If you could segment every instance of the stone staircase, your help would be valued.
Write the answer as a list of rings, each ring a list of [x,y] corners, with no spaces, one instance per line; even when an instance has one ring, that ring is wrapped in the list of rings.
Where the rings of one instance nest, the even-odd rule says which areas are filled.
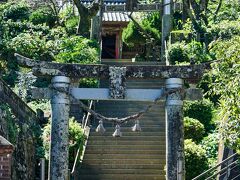
[[[86,180],[161,180],[165,179],[165,173],[164,169],[165,163],[165,116],[164,103],[160,103],[152,108],[151,111],[145,114],[139,119],[142,130],[141,132],[132,132],[131,129],[135,122],[129,122],[121,126],[122,137],[117,138],[112,136],[115,129],[115,124],[111,123],[104,123],[106,131],[103,135],[95,132],[95,129],[98,124],[97,122],[93,123],[92,130],[90,134],[81,169],[79,170],[77,179]],[[96,105],[96,110],[103,115],[110,117],[124,117],[136,113],[141,110],[152,102],[113,101],[99,101]],[[163,86],[163,82],[155,80],[129,80],[126,82],[127,88],[160,88]],[[100,86],[105,87],[109,86],[107,82],[102,81]]]

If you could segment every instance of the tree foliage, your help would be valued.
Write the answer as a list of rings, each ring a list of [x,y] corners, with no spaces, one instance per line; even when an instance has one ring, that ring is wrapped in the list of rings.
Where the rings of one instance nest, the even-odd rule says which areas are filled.
[[[154,41],[155,44],[160,44],[161,40],[161,21],[160,14],[158,13],[153,13],[143,18],[139,24],[139,26],[136,25],[137,21],[135,24],[133,21],[128,24],[127,28],[124,29],[123,32],[122,38],[125,43],[130,46],[138,45],[141,44],[141,45],[146,43],[149,42]]]
[[[188,43],[182,42],[181,43],[177,42],[171,45],[168,51],[169,59],[170,64],[174,65],[175,64],[183,63],[184,62],[189,63],[191,60],[192,62],[190,63],[194,63],[197,64],[202,63],[208,61],[212,59],[211,55],[207,53],[205,49],[201,43],[196,41],[192,41]]]
[[[98,62],[99,57],[98,55],[99,53],[97,44],[93,41],[79,36],[71,36],[73,37],[63,39],[59,46],[60,50],[58,54],[55,57],[58,62],[67,63],[73,63],[92,64]]]
[[[3,19],[6,20],[21,21],[26,20],[28,19],[31,12],[29,7],[26,3],[22,2],[14,4],[13,4],[3,11],[2,16]]]
[[[25,3],[13,3],[0,4],[0,47],[1,67],[4,78],[9,84],[13,85],[18,74],[15,72],[19,70],[14,58],[13,54],[18,53],[30,58],[46,61],[54,61],[58,60],[60,62],[89,63],[91,64],[96,63],[99,56],[99,52],[98,45],[94,42],[85,38],[76,36],[72,29],[74,28],[70,21],[69,12],[67,13],[62,12],[59,14],[52,13],[52,8],[49,6],[41,6],[34,11]],[[61,20],[63,26],[59,26],[59,20]]]
[[[214,132],[210,134],[207,135],[209,136],[204,137],[200,144],[201,144],[203,148],[206,152],[206,157],[207,155],[209,165],[212,166],[216,164],[217,162],[218,151],[218,147],[219,143],[220,135],[218,132]]]
[[[73,119],[75,118],[70,118],[69,123],[69,162],[72,163],[74,162],[74,152],[80,147],[81,149],[85,140],[85,136],[80,124]],[[43,140],[43,144],[45,152],[45,155],[46,159],[49,159],[50,141],[51,137],[50,136],[50,132],[51,126],[49,122],[43,129],[43,134],[42,136]]]
[[[184,108],[184,114],[185,118],[187,116],[191,118],[197,119],[198,120],[204,125],[206,132],[207,132],[211,131],[214,127],[214,125],[212,121],[213,115],[213,103],[208,100],[204,99],[200,101],[190,101],[185,103]]]
[[[184,138],[187,139],[191,139],[195,142],[197,142],[197,143],[201,141],[205,133],[204,125],[201,123],[196,119],[191,118],[187,117],[184,117]]]
[[[212,93],[220,96],[219,105],[219,115],[218,117],[220,121],[220,132],[222,133],[223,137],[230,146],[239,150],[240,148],[240,128],[239,130],[240,124],[240,57],[239,59],[240,51],[240,36],[236,36],[228,40],[219,40],[215,42],[211,51],[215,55],[217,59],[221,59],[221,61],[217,63],[213,64],[213,69],[210,74],[214,79],[211,85],[210,93]]]
[[[52,13],[50,9],[45,7],[41,8],[40,8],[35,11],[31,14],[29,18],[30,22],[31,22],[36,25],[37,24],[42,24],[46,23],[48,26],[53,27],[55,24],[57,20],[57,17],[53,14]]]
[[[203,149],[201,145],[198,145],[191,140],[192,139],[188,139],[184,141],[185,149],[185,156],[186,174],[186,180],[190,180],[203,172],[209,167],[208,164],[208,160],[206,155],[206,151]]]

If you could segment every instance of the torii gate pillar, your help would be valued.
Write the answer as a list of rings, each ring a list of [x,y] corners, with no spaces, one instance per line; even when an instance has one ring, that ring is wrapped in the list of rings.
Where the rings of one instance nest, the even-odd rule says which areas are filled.
[[[69,95],[65,92],[69,92],[70,80],[68,77],[62,76],[56,76],[52,79],[52,83],[53,89],[52,87],[51,102],[52,111],[51,130],[50,156],[49,163],[49,180],[67,180],[68,176],[68,147],[69,135],[68,131],[69,125],[69,106],[70,102]],[[63,89],[63,91],[54,90],[54,88]]]
[[[183,83],[183,80],[179,78],[170,78],[166,80],[166,90],[170,92],[167,96],[166,99],[166,103],[165,107],[166,113],[166,174],[167,180],[184,180],[185,175],[184,152],[184,138],[183,115],[183,99],[181,91]],[[169,91],[173,90],[173,92],[172,93]]]

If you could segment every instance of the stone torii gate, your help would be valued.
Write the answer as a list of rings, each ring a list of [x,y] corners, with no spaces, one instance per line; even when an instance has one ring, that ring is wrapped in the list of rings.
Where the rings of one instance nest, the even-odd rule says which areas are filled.
[[[32,69],[34,75],[39,76],[52,77],[52,89],[34,89],[33,94],[34,98],[51,98],[52,111],[51,132],[51,137],[49,173],[49,179],[54,180],[62,180],[67,179],[68,169],[68,129],[69,111],[70,97],[77,99],[111,100],[144,101],[154,101],[166,92],[171,93],[165,93],[166,97],[166,158],[166,179],[170,180],[185,179],[184,146],[183,117],[183,92],[185,92],[185,98],[194,100],[200,98],[201,94],[198,89],[190,89],[184,90],[183,84],[185,80],[191,83],[196,83],[201,77],[206,69],[210,69],[210,62],[197,65],[177,66],[168,66],[156,65],[152,66],[146,65],[142,65],[112,66],[100,64],[93,65],[67,64],[37,61],[15,54],[20,65]],[[145,79],[143,78],[161,79],[165,79],[166,83],[165,88],[159,89],[125,89],[125,79]],[[82,88],[70,87],[70,83],[71,79],[82,78],[89,78],[106,79],[110,79],[110,84],[109,89],[99,88]]]

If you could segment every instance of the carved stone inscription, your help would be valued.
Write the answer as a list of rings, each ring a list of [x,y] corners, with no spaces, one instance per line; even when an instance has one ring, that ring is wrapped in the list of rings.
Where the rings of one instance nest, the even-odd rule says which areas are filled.
[[[109,67],[110,85],[109,83],[110,97],[113,99],[124,99],[125,97],[125,87],[126,71],[126,67]]]

